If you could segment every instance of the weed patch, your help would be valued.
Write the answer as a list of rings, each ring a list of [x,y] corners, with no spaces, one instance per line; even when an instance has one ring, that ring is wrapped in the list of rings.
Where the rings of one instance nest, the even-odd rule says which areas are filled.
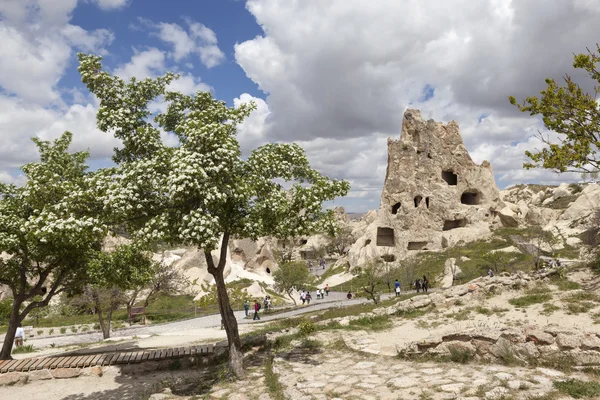
[[[284,388],[279,379],[279,375],[273,371],[273,357],[268,357],[264,365],[264,371],[265,383],[268,389],[271,396],[274,400],[285,400],[284,392]]]
[[[12,354],[19,354],[35,352],[36,351],[34,347],[34,345],[30,344],[28,345],[19,346],[13,349]]]
[[[546,316],[550,315],[556,311],[560,310],[560,307],[550,303],[544,303],[543,306],[543,310],[541,314],[546,315]]]
[[[539,294],[530,294],[515,298],[509,300],[508,302],[512,305],[518,308],[528,307],[529,305],[544,303],[552,299],[551,295],[547,293],[541,293]]]
[[[568,395],[575,399],[586,398],[592,398],[600,395],[600,384],[592,381],[586,382],[576,379],[571,379],[566,381],[561,382],[557,381],[553,382],[553,386],[560,392]]]
[[[551,279],[551,283],[556,286],[557,286],[559,290],[563,291],[567,291],[581,289],[581,285],[578,283],[571,281],[567,279],[562,279],[558,277],[554,277]]]
[[[454,346],[452,346],[448,348],[450,352],[450,360],[458,363],[465,364],[469,362],[473,359],[473,354],[467,350],[466,349]]]

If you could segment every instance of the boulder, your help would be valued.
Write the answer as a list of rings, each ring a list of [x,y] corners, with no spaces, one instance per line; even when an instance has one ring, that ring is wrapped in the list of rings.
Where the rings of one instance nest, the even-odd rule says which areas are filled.
[[[526,341],[528,342],[532,342],[536,344],[545,345],[549,345],[554,343],[554,337],[550,334],[542,331],[536,330],[535,330],[528,332],[526,335]]]

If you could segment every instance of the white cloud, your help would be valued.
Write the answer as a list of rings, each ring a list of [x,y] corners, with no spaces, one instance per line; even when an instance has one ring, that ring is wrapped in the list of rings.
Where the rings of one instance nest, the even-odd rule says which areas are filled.
[[[111,43],[114,37],[109,31],[102,29],[89,32],[80,27],[68,24],[77,2],[76,0],[8,0],[0,3],[0,37],[2,41],[0,48],[0,88],[25,100],[41,104],[47,104],[61,101],[56,86],[65,71],[72,53],[72,47],[86,51],[101,53],[105,52],[104,47]]]
[[[170,44],[174,49],[169,55],[177,62],[187,59],[190,55],[195,54],[199,57],[202,64],[208,68],[212,68],[222,63],[225,59],[225,54],[220,50],[215,32],[201,23],[195,22],[188,18],[185,19],[188,26],[189,33],[178,24],[161,22],[156,24],[146,19],[140,18],[137,25],[132,26],[135,29],[149,29],[164,42]]]
[[[508,103],[507,96],[514,95],[519,99],[539,93],[546,77],[560,78],[564,73],[572,73],[572,54],[593,46],[600,34],[600,7],[598,2],[583,0],[568,0],[551,2],[498,0],[479,2],[461,0],[420,2],[383,0],[339,2],[248,0],[247,7],[264,31],[263,35],[235,46],[236,61],[267,96],[268,113],[261,135],[265,141],[301,141],[324,172],[333,176],[347,178],[353,182],[353,191],[375,188],[362,204],[378,203],[386,162],[385,136],[399,137],[403,111],[408,107],[421,109],[424,117],[446,122],[455,119],[459,124],[466,144],[477,162],[489,157],[500,184],[505,185],[518,180],[555,180],[553,173],[521,170],[525,149],[541,145],[532,138],[541,126],[539,120],[521,113]],[[434,96],[426,102],[423,95],[425,84],[435,88]],[[558,179],[572,179],[571,174]],[[582,75],[573,73],[576,80]]]
[[[106,11],[108,11],[120,9],[124,8],[130,4],[132,0],[90,0],[93,2],[100,8]]]
[[[133,77],[140,79],[156,76],[164,71],[165,71],[165,56],[164,52],[156,48],[151,48],[141,52],[136,51],[129,62],[120,66],[114,70],[114,74],[127,81]]]
[[[103,159],[111,156],[114,147],[119,146],[120,142],[110,134],[99,131],[96,126],[96,117],[97,105],[93,104],[82,105],[78,104],[73,105],[64,110],[50,110],[34,104],[24,102],[12,97],[0,96],[0,132],[2,132],[3,143],[0,147],[0,170],[19,167],[25,163],[37,158],[37,150],[30,137],[38,137],[44,140],[53,140],[66,131],[72,132],[74,136],[71,151],[91,150],[92,159]]]

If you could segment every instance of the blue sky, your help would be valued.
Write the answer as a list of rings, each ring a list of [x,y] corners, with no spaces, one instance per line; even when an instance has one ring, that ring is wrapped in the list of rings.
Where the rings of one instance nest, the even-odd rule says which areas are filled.
[[[109,53],[104,60],[105,65],[110,68],[128,61],[132,54],[132,48],[143,49],[150,46],[163,47],[164,45],[159,38],[151,36],[147,30],[134,29],[140,17],[155,22],[165,22],[185,25],[185,16],[202,23],[216,33],[218,44],[225,54],[226,60],[217,67],[207,68],[197,60],[193,60],[193,68],[180,65],[183,70],[200,77],[215,89],[214,95],[232,105],[233,99],[243,93],[247,93],[257,97],[265,97],[254,82],[247,78],[245,72],[235,61],[233,50],[234,44],[252,39],[263,32],[254,17],[248,12],[243,1],[233,0],[203,0],[199,1],[179,0],[169,0],[167,7],[163,0],[144,0],[143,4],[138,1],[121,10],[104,12],[99,12],[98,7],[90,3],[82,3],[75,8],[71,22],[88,30],[101,29],[110,29],[117,39],[107,49]],[[76,69],[77,61],[73,56],[70,70],[62,79],[61,84],[68,86],[81,86],[79,74]]]
[[[520,100],[543,90],[545,77],[560,79],[566,72],[580,77],[572,67],[573,53],[584,52],[600,40],[600,2],[580,0],[537,0],[478,2],[467,0],[432,0],[424,3],[387,0],[168,0],[1,0],[0,13],[0,181],[23,183],[18,167],[37,158],[30,138],[54,139],[67,130],[74,132],[73,150],[91,149],[91,167],[108,165],[114,147],[120,144],[109,134],[98,131],[94,120],[98,104],[82,85],[77,72],[77,52],[103,54],[106,69],[123,77],[156,77],[170,70],[183,74],[174,89],[188,93],[210,89],[216,97],[234,106],[254,100],[258,108],[237,130],[243,153],[267,142],[297,142],[305,149],[313,167],[331,177],[350,180],[352,188],[348,196],[335,202],[350,211],[378,209],[387,163],[387,139],[399,137],[404,109],[419,108],[423,117],[446,123],[455,119],[474,162],[491,161],[499,188],[523,182],[554,184],[581,179],[574,175],[557,175],[545,170],[524,170],[525,151],[541,147],[536,135],[543,127],[540,120],[521,113],[508,103],[509,94]]]

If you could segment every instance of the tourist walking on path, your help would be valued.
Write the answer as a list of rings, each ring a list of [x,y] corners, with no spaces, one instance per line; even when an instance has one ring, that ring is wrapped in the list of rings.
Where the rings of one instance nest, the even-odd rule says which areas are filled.
[[[312,295],[311,297],[310,292],[307,292],[306,297],[307,304],[309,305],[312,298]]]
[[[417,278],[415,282],[415,284],[416,292],[419,293],[421,288],[421,282],[419,278]]]
[[[305,304],[306,300],[306,294],[303,290],[300,294],[300,300],[301,300],[303,305]]]
[[[254,300],[254,318],[251,319],[256,320],[260,320],[260,317],[258,316],[258,312],[260,309],[260,302],[259,304],[258,300]]]
[[[253,320],[260,320],[259,314],[258,314],[261,307],[258,301],[256,300],[255,299],[254,306],[254,315]]]
[[[428,290],[429,284],[429,280],[425,277],[427,276],[423,275],[423,279],[422,284],[423,292],[427,292]]]
[[[25,336],[24,332],[24,328],[23,330],[21,323],[19,323],[15,333],[15,337],[14,342],[17,348],[18,347],[23,346]]]
[[[247,300],[245,300],[244,305],[245,316],[248,317],[249,315],[249,301]]]
[[[327,283],[325,286],[325,290],[327,297],[329,293],[329,287]]]
[[[401,289],[400,288],[400,284],[398,280],[396,278],[395,283],[395,292],[396,296],[399,296],[400,294]]]

